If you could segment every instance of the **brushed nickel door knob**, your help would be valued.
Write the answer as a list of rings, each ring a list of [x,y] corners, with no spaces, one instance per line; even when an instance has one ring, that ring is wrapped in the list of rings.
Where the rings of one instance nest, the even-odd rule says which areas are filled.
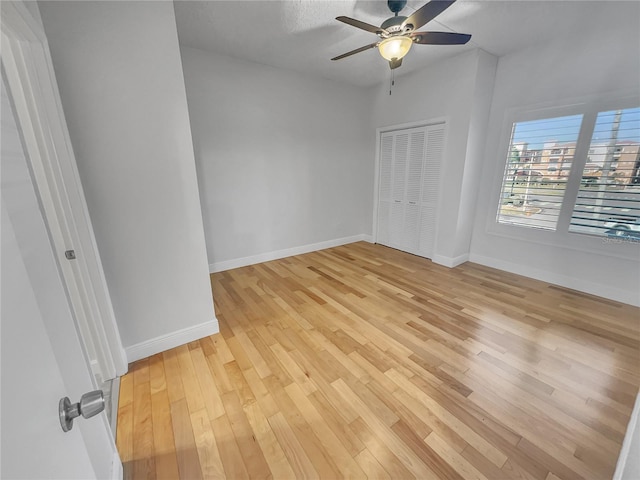
[[[79,403],[72,404],[67,396],[62,398],[59,403],[59,415],[62,431],[67,432],[71,430],[73,426],[73,420],[81,415],[85,418],[91,418],[104,410],[105,406],[104,394],[102,390],[97,390],[83,394]]]

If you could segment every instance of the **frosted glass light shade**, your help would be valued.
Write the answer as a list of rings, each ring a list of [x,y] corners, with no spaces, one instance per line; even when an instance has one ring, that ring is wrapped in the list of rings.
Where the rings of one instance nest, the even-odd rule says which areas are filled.
[[[382,57],[389,61],[393,59],[402,59],[409,51],[413,42],[411,38],[406,36],[394,36],[383,40],[378,46],[379,50]]]

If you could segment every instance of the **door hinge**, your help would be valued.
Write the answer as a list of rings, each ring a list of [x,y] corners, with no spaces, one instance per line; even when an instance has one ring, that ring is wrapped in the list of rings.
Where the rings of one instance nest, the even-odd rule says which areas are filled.
[[[65,257],[69,260],[77,259],[76,258],[75,251],[73,250],[69,250],[65,251]]]

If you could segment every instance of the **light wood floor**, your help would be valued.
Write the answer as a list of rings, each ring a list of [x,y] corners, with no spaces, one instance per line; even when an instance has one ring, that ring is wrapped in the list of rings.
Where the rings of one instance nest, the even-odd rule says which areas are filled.
[[[121,380],[117,441],[127,478],[209,479],[274,478],[487,479],[611,479],[640,380],[639,363],[639,309],[469,263],[450,270],[420,258],[377,245],[359,243],[211,275],[221,333],[135,363]]]

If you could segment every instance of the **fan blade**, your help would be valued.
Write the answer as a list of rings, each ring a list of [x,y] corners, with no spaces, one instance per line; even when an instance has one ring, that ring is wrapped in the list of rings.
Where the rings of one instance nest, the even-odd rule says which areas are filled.
[[[346,57],[362,52],[375,47],[379,44],[377,42],[359,48],[333,58],[331,60],[336,61],[334,60],[339,60]]]
[[[468,34],[464,34],[445,32],[414,32],[409,36],[413,39],[414,43],[434,45],[459,45],[466,44],[472,36]]]
[[[388,33],[387,31],[381,28],[349,17],[344,16],[340,16],[335,19],[347,24],[364,30],[378,35],[384,33]]]
[[[414,30],[416,30],[424,25],[433,19],[445,10],[455,2],[455,0],[432,0],[416,11],[401,24],[403,29],[408,25],[412,25]]]

